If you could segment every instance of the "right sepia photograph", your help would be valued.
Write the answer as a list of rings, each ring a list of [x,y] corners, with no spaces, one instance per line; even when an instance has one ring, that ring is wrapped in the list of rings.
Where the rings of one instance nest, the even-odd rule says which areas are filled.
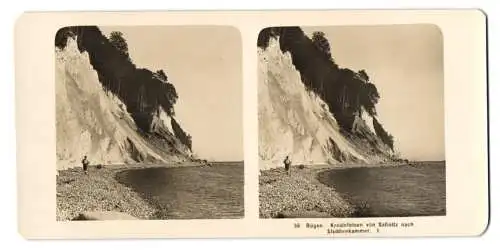
[[[294,218],[446,216],[446,168],[445,164],[443,39],[439,27],[429,24],[402,24],[400,25],[290,27],[267,27],[260,32],[257,43],[258,64],[259,174],[259,218]]]

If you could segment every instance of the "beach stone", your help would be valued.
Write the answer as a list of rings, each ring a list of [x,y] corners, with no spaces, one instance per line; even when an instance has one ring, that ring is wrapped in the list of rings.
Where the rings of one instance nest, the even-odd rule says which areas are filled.
[[[122,212],[112,211],[91,211],[89,212],[84,212],[79,214],[74,220],[137,220],[139,219],[133,216]]]

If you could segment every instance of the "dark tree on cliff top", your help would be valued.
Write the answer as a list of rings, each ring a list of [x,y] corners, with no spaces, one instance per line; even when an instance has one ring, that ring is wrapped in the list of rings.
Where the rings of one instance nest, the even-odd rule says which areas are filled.
[[[123,33],[119,31],[114,31],[110,33],[110,35],[109,40],[112,45],[124,55],[128,56],[129,55],[128,50],[128,46],[126,41],[124,37],[123,38]]]
[[[368,82],[370,81],[368,80],[370,80],[368,75],[364,69],[363,70],[359,70],[358,73],[358,75],[363,81]]]
[[[153,75],[155,79],[161,82],[158,100],[159,103],[167,113],[167,114],[171,116],[175,115],[174,109],[173,108],[178,98],[178,95],[175,88],[173,84],[168,81],[168,77],[163,70],[159,70],[152,74]]]
[[[316,48],[322,52],[324,53],[325,57],[331,60],[331,48],[329,42],[325,37],[325,33],[320,31],[315,31],[312,36],[312,41]]]
[[[163,82],[168,82],[168,78],[164,71],[160,69],[161,70],[159,70],[154,73],[155,74],[155,78],[156,77],[160,80],[165,81]]]

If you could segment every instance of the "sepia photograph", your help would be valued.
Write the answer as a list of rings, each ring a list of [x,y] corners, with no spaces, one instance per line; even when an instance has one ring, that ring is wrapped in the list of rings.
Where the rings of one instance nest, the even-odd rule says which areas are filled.
[[[57,184],[57,221],[86,220],[147,220],[192,219],[238,219],[244,216],[244,187],[242,89],[242,54],[240,33],[237,28],[226,26],[70,26],[59,29],[55,37],[55,60]]]
[[[480,10],[394,10],[199,11],[29,12],[20,16],[15,27],[15,34],[17,207],[18,233],[26,239],[295,238],[348,238],[476,236],[484,233],[490,222],[489,183],[487,41],[486,15]]]
[[[395,24],[363,26],[271,27],[263,29],[258,36],[258,83],[259,163],[259,218],[320,218],[446,216],[446,179],[445,170],[443,37],[438,26],[429,24]]]

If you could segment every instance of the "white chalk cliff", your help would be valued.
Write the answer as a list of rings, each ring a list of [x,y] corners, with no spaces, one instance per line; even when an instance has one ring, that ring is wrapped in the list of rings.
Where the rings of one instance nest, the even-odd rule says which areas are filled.
[[[159,153],[157,148],[155,148],[137,132],[137,127],[127,110],[125,104],[112,94],[104,91],[97,74],[90,62],[87,52],[80,53],[75,39],[69,37],[66,46],[62,49],[56,48],[56,99],[57,165],[58,169],[64,169],[79,166],[83,156],[87,155],[92,164],[110,164],[133,163],[141,159],[145,161],[162,162],[181,160],[182,156],[177,159],[173,158],[167,158]],[[169,132],[173,133],[170,126],[170,118],[162,111],[159,121],[164,123],[164,127],[168,128]]]
[[[313,92],[307,90],[301,80],[300,74],[293,65],[290,53],[284,53],[280,50],[279,37],[269,39],[269,45],[264,49],[259,48],[258,55],[259,64],[258,81],[258,90],[259,148],[260,169],[266,169],[281,166],[286,155],[290,155],[294,164],[328,164],[351,161],[360,162],[371,162],[380,160],[364,151],[361,147],[341,134],[336,120],[330,112],[326,103]],[[357,117],[366,129],[375,134],[370,117],[363,112],[362,117]]]

